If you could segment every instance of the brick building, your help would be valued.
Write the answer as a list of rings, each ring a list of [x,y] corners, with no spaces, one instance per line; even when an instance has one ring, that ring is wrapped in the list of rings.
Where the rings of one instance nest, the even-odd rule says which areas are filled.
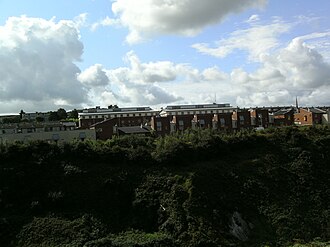
[[[244,109],[236,108],[233,113],[232,118],[232,126],[234,130],[251,129],[251,117],[250,112],[248,109]]]
[[[159,111],[151,109],[150,107],[141,107],[119,108],[118,107],[105,109],[97,107],[92,109],[86,109],[78,115],[79,119],[79,127],[82,129],[86,129],[88,128],[95,129],[97,137],[97,139],[106,140],[112,137],[113,135],[118,134],[118,129],[122,127],[131,127],[150,126],[152,117],[159,115]],[[124,130],[119,133],[125,133],[126,129],[122,129]]]
[[[255,109],[250,109],[251,121],[252,128],[253,127],[260,127],[267,128],[269,125],[269,112],[267,108],[253,108]]]
[[[141,124],[146,125],[144,124],[149,124],[152,116],[156,116],[160,111],[153,110],[149,107],[132,107],[130,108],[118,108],[102,109],[100,108],[86,109],[82,112],[78,114],[79,122],[79,128],[88,128],[93,125],[102,121],[110,119],[116,119],[118,127],[125,126],[140,126]]]
[[[294,123],[297,125],[309,125],[322,124],[322,119],[324,114],[326,114],[326,111],[316,108],[299,108],[297,112],[294,115]]]
[[[235,108],[231,107],[230,104],[217,104],[212,104],[186,105],[178,105],[168,106],[160,112],[159,116],[153,117],[151,121],[151,127],[157,134],[162,135],[168,134],[172,132],[181,131],[188,129],[204,129],[208,128],[219,129],[231,129],[232,127],[231,115]]]
[[[294,112],[295,112],[293,108],[288,108],[290,109],[282,109],[273,113],[272,115],[274,119],[274,126],[290,126],[294,125]]]

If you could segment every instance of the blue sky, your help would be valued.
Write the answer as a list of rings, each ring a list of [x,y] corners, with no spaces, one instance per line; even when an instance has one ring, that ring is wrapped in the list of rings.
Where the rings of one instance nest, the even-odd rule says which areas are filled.
[[[210,103],[215,100],[219,103],[229,103],[243,107],[273,105],[293,105],[297,96],[301,105],[330,105],[330,23],[329,18],[330,2],[326,0],[305,1],[297,0],[181,0],[86,0],[82,1],[0,0],[0,113],[11,113],[21,111],[40,111],[55,110],[61,107],[68,109],[110,105],[129,106],[142,105],[157,108],[171,104]]]

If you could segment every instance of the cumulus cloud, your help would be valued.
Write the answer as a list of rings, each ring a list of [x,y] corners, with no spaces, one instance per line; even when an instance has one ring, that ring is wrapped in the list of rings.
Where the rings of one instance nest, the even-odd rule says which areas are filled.
[[[220,22],[230,14],[237,13],[252,7],[260,7],[265,5],[266,0],[183,0],[179,1],[175,0],[115,0],[112,5],[112,11],[119,19],[112,19],[108,18],[105,22],[111,25],[116,24],[120,21],[121,25],[129,29],[129,34],[127,37],[127,43],[135,43],[147,38],[157,35],[171,34],[189,36],[197,35],[201,30],[207,26],[212,25]]]
[[[155,105],[162,106],[175,103],[187,103],[214,102],[216,97],[218,102],[226,102],[243,107],[248,106],[293,105],[297,95],[301,104],[307,105],[330,104],[328,96],[330,92],[330,65],[318,51],[304,42],[304,37],[298,37],[291,40],[286,47],[280,48],[270,54],[261,54],[258,68],[252,71],[247,71],[240,66],[226,73],[216,66],[211,67],[200,70],[187,64],[178,64],[168,61],[141,62],[138,56],[133,52],[127,53],[125,59],[127,66],[109,70],[105,70],[110,82],[105,90],[95,95],[102,95],[103,102],[116,103],[123,105]]]
[[[221,58],[224,58],[236,50],[242,50],[248,52],[250,59],[255,61],[259,60],[259,56],[270,51],[271,50],[278,47],[281,42],[277,39],[280,35],[288,32],[293,25],[279,20],[274,20],[271,24],[263,25],[256,20],[258,20],[256,16],[253,16],[249,18],[250,27],[246,29],[242,29],[235,31],[230,34],[228,38],[221,39],[215,43],[214,48],[207,43],[197,43],[192,45],[198,52],[209,55]]]
[[[217,102],[226,102],[243,107],[255,106],[288,105],[293,105],[297,95],[302,105],[330,105],[330,100],[328,96],[330,93],[330,65],[316,49],[304,42],[307,36],[303,36],[292,39],[286,47],[280,48],[270,54],[261,54],[258,68],[252,71],[247,71],[241,67],[237,67],[227,74],[214,67],[208,68],[201,72],[196,73],[199,79],[195,82],[189,81],[185,81],[177,84],[169,83],[161,84],[167,90],[171,89],[177,92],[182,92],[182,96],[191,103],[206,102],[213,103],[216,93]],[[213,78],[215,80],[207,80]]]
[[[105,86],[109,83],[109,79],[106,74],[106,72],[101,64],[96,64],[88,68],[82,72],[78,75],[78,80],[89,87],[98,86]]]
[[[100,20],[100,21],[93,24],[92,23],[91,30],[94,31],[101,26],[101,27],[112,26],[120,26],[120,20],[111,18],[107,16],[107,17],[102,20]]]
[[[314,104],[329,104],[330,102],[323,94],[330,94],[330,64],[325,61],[322,55],[305,43],[302,38],[297,37],[290,42],[288,46],[271,55],[264,55],[261,60],[262,66],[254,72],[248,73],[241,69],[232,72],[231,76],[232,80],[238,82],[241,87],[246,91],[247,95],[241,95],[237,99],[239,104],[248,105],[280,105],[293,103],[295,96],[299,96],[302,102],[309,105]]]
[[[126,54],[125,61],[128,63],[129,67],[123,67],[115,69],[110,72],[110,77],[115,81],[122,81],[133,82],[142,84],[159,82],[172,81],[176,80],[178,74],[182,71],[186,70],[186,66],[184,64],[180,64],[176,65],[172,62],[168,61],[159,61],[146,63],[142,63],[136,54],[132,51]]]
[[[166,90],[160,85],[165,82],[172,82],[176,81],[178,76],[181,76],[183,72],[188,70],[185,65],[181,64],[177,65],[169,61],[160,61],[145,63],[141,62],[138,56],[132,51],[126,54],[124,60],[128,66],[111,69],[106,69],[98,64],[92,66],[83,71],[78,77],[80,81],[89,87],[89,97],[91,101],[106,105],[115,104],[126,106],[137,105],[155,105],[164,104],[177,101],[182,99],[182,97],[177,96],[170,90]]]
[[[76,66],[74,62],[79,61],[83,50],[83,45],[79,39],[79,32],[74,21],[60,21],[56,23],[54,19],[48,20],[37,18],[31,18],[24,16],[19,17],[10,17],[6,22],[4,26],[0,26],[0,100],[2,104],[8,102],[24,102],[21,107],[29,106],[33,109],[39,109],[41,104],[44,108],[52,109],[62,103],[70,105],[78,105],[86,100],[86,92],[77,78],[77,74],[80,73],[80,69]],[[8,110],[1,107],[1,112],[7,112]]]

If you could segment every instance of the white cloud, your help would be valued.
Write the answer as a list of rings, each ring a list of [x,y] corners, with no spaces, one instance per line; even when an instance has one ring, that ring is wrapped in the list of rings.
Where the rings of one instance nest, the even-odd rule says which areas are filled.
[[[93,30],[94,31],[101,26],[101,27],[112,26],[120,26],[120,20],[111,18],[107,16],[107,17],[102,20],[99,21],[93,24],[92,23],[91,30]]]
[[[217,68],[209,68],[200,73],[200,80],[196,82],[188,81],[176,84],[170,83],[163,84],[164,89],[171,89],[176,92],[182,92],[181,96],[193,103],[204,102],[212,102],[216,93],[219,102],[228,102],[242,107],[247,106],[293,105],[295,101],[295,97],[299,96],[299,102],[303,105],[330,105],[330,65],[318,51],[303,41],[304,37],[296,37],[285,47],[272,52],[272,54],[262,54],[260,57],[260,65],[256,70],[249,72],[239,67],[231,71],[228,75],[220,71],[219,73],[223,75],[219,81],[215,80],[208,81],[206,74],[213,74],[213,70],[217,71]]]
[[[221,71],[220,71],[218,67],[215,66],[210,68],[205,69],[202,73],[203,79],[207,81],[223,81],[228,79],[228,75],[225,73]]]
[[[329,42],[330,32],[328,31],[326,32],[320,32],[312,33],[307,35],[301,36],[298,38],[304,41],[312,48],[317,50],[324,58],[328,62],[330,62],[330,40]]]
[[[243,30],[232,34],[231,38],[237,37],[241,40],[248,36],[246,48],[253,57],[258,57],[258,68],[253,71],[248,71],[239,66],[226,74],[217,66],[201,69],[193,67],[189,64],[177,63],[170,61],[156,61],[144,62],[132,51],[127,53],[124,60],[127,65],[116,68],[106,68],[100,64],[96,64],[81,72],[75,64],[80,58],[83,52],[83,45],[80,40],[76,21],[60,21],[23,17],[10,17],[4,26],[0,26],[0,112],[17,112],[22,108],[26,111],[30,110],[34,111],[49,110],[60,107],[68,109],[81,106],[105,105],[116,104],[120,106],[145,105],[156,106],[163,106],[176,103],[190,103],[213,102],[216,96],[218,102],[228,102],[234,105],[245,106],[282,105],[293,104],[297,95],[302,104],[314,105],[323,104],[330,105],[330,64],[316,44],[320,38],[323,42],[330,35],[326,32],[308,34],[291,40],[285,48],[279,45],[276,36],[291,26],[278,27],[279,21],[263,26],[255,19],[250,29]],[[252,37],[257,31],[267,33],[267,28],[271,29],[268,36],[264,34],[257,36],[258,42],[262,42],[264,37],[269,40],[268,46],[261,46],[261,51],[258,51]],[[242,49],[238,47],[228,49]]]
[[[286,47],[278,49],[271,54],[261,54],[259,66],[256,70],[249,72],[239,67],[226,74],[215,66],[199,70],[187,64],[178,64],[168,61],[141,62],[138,56],[133,52],[129,52],[125,57],[128,66],[105,71],[111,83],[103,89],[102,100],[106,102],[105,95],[109,96],[109,103],[123,105],[141,105],[162,106],[175,103],[189,103],[214,102],[215,98],[220,102],[227,102],[241,107],[248,106],[293,105],[297,95],[301,104],[307,105],[330,104],[328,96],[330,92],[330,66],[317,51],[304,42],[302,38],[296,37]],[[94,95],[101,95],[100,92]]]
[[[111,69],[104,69],[101,65],[97,64],[90,67],[81,73],[78,77],[84,84],[87,84],[90,89],[89,94],[91,101],[97,104],[103,104],[107,105],[112,104],[116,104],[121,106],[144,105],[159,105],[177,101],[183,99],[177,96],[172,92],[164,90],[161,86],[161,83],[166,82],[173,82],[177,80],[177,76],[181,76],[182,72],[187,70],[186,66],[182,64],[175,65],[174,63],[167,61],[159,61],[146,63],[142,63],[137,55],[132,51],[127,53],[124,60],[125,60],[128,66]]]
[[[252,23],[250,20],[250,27],[246,29],[242,29],[232,32],[227,39],[222,39],[216,42],[214,47],[210,47],[210,44],[206,43],[200,43],[194,44],[191,46],[201,53],[221,58],[223,58],[234,52],[235,50],[239,50],[248,51],[250,60],[259,61],[259,56],[272,50],[280,45],[280,41],[277,39],[280,35],[289,31],[292,25],[278,20],[273,21],[271,24],[265,25],[259,24],[256,20],[255,16]]]
[[[230,14],[237,13],[252,7],[261,7],[265,5],[266,0],[183,0],[179,1],[175,0],[115,0],[112,5],[112,11],[117,16],[121,24],[129,29],[129,34],[126,39],[128,43],[135,43],[147,38],[157,35],[171,34],[189,36],[195,35],[202,31],[206,26],[213,25],[220,22]]]
[[[106,74],[106,73],[101,64],[95,64],[79,74],[78,76],[78,80],[84,84],[88,86],[105,86],[109,83],[109,79]]]
[[[180,72],[180,71],[184,71],[186,66],[184,64],[180,64],[176,65],[169,61],[161,61],[145,63],[142,63],[136,54],[132,51],[127,53],[125,59],[128,64],[130,68],[126,67],[118,68],[110,72],[110,77],[115,81],[123,81],[139,83],[141,84],[159,82],[172,81],[176,80],[177,76]]]
[[[259,21],[260,19],[258,15],[254,14],[253,16],[252,14],[246,22],[249,23],[253,23]]]
[[[300,38],[295,38],[284,48],[272,55],[264,55],[261,60],[262,65],[259,69],[252,73],[248,73],[241,70],[236,73],[231,74],[238,75],[236,79],[232,76],[232,80],[237,80],[242,83],[241,86],[246,91],[246,95],[241,95],[238,99],[238,104],[249,105],[276,105],[293,104],[295,96],[300,96],[300,100],[306,105],[330,104],[330,100],[323,95],[330,94],[330,64],[324,61],[323,56],[314,49],[310,47]]]
[[[83,49],[83,45],[80,41],[79,36],[79,32],[74,21],[60,21],[56,23],[54,19],[48,20],[37,18],[29,18],[25,16],[19,17],[10,17],[6,22],[4,26],[0,26],[0,99],[1,105],[6,105],[7,102],[22,102],[21,107],[29,106],[31,111],[41,107],[51,109],[57,106],[59,102],[65,102],[71,105],[78,105],[83,102],[87,102],[86,92],[81,84],[76,77],[81,70],[73,63],[80,60]],[[12,110],[1,107],[1,112],[7,112]]]

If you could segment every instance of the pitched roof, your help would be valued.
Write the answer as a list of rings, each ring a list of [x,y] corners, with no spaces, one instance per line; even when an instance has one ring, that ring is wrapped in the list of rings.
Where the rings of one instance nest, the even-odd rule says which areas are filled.
[[[326,111],[316,108],[309,108],[308,110],[313,113],[322,114],[326,113]]]
[[[118,131],[123,133],[126,134],[143,134],[150,133],[150,131],[147,127],[143,126],[131,126],[127,127],[118,127]]]
[[[91,125],[90,127],[92,128],[93,127],[97,127],[95,126],[101,125],[105,123],[113,121],[113,120],[117,118],[109,118],[111,119],[106,119],[104,120]]]
[[[286,114],[290,112],[291,110],[292,112],[292,108],[288,109],[281,109],[278,111],[274,112],[274,116],[277,116]]]

